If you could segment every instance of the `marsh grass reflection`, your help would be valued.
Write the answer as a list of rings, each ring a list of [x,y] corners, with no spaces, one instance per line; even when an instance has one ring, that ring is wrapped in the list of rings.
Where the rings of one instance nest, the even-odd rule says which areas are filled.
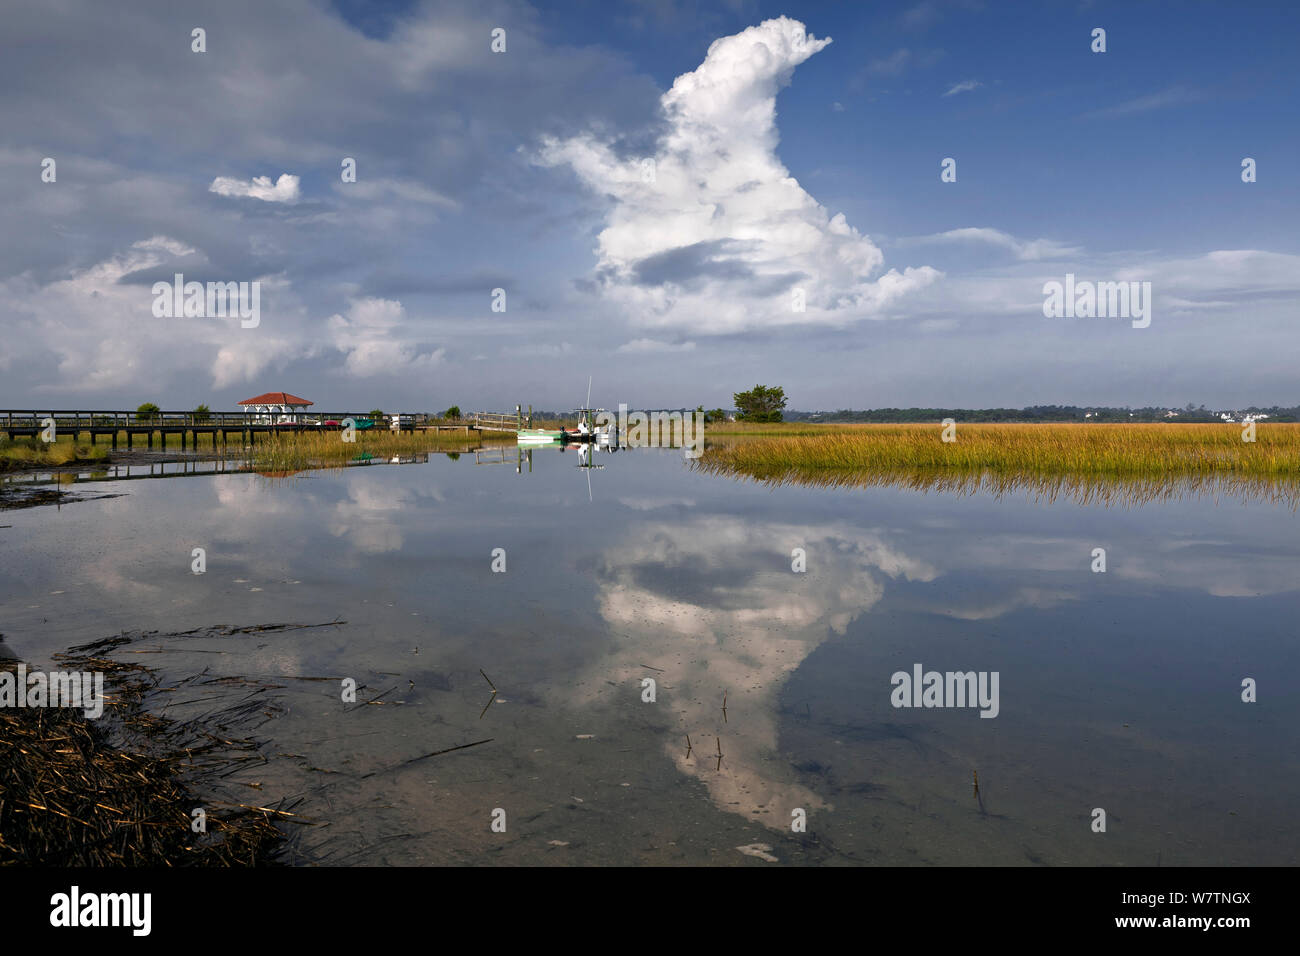
[[[825,487],[891,487],[965,495],[1027,494],[1036,501],[1072,500],[1082,505],[1131,506],[1196,497],[1282,504],[1294,511],[1300,503],[1300,424],[1260,425],[1255,443],[1242,441],[1239,428],[1228,426],[959,425],[957,442],[943,443],[937,425],[851,427],[818,435],[771,435],[713,440],[692,467],[705,473],[752,479],[773,487],[792,484]]]

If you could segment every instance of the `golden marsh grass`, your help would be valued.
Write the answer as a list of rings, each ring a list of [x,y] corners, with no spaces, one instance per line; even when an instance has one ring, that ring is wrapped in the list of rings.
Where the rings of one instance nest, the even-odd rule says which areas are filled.
[[[1300,423],[1257,424],[1254,442],[1243,441],[1242,426],[1230,424],[957,424],[955,442],[941,441],[941,424],[926,425],[795,425],[788,434],[776,426],[758,426],[719,437],[715,430],[697,468],[712,473],[747,477],[773,484],[795,483],[828,486],[892,485],[965,494],[987,492],[999,495],[1022,490],[1053,500],[1064,494],[1082,503],[1137,503],[1192,494],[1260,498],[1296,505],[1300,497]]]
[[[260,471],[294,471],[314,467],[340,466],[363,456],[383,457],[406,456],[432,451],[449,450],[463,450],[469,444],[499,445],[516,443],[514,434],[485,433],[481,439],[455,432],[435,432],[399,433],[386,430],[356,431],[356,442],[343,442],[341,432],[279,434],[257,439],[249,452],[250,465]]]
[[[49,443],[32,438],[19,438],[12,440],[0,436],[0,471],[16,468],[43,467],[53,467],[83,462],[104,461],[108,456],[107,449],[70,439],[62,439]]]

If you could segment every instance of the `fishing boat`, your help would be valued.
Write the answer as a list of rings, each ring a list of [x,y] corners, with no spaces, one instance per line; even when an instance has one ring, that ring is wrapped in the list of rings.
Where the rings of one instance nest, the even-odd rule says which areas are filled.
[[[566,440],[566,431],[562,429],[520,429],[517,433],[517,444],[563,444]]]
[[[579,444],[597,441],[597,431],[585,420],[581,420],[575,429],[520,429],[517,433],[517,443],[522,444]],[[580,415],[587,411],[579,409]]]
[[[564,433],[566,442],[599,445],[602,449],[617,448],[617,425],[600,427],[595,424],[595,416],[606,412],[606,409],[584,407],[576,410],[579,420],[576,429],[567,429]]]
[[[610,424],[603,427],[598,426],[596,422],[602,414],[607,414],[606,409],[590,407],[591,379],[590,376],[586,404],[575,411],[578,416],[577,428],[566,432],[568,441],[597,444],[605,450],[617,449],[618,439],[617,425]]]
[[[618,437],[617,426],[597,427],[593,417],[607,410],[589,407],[591,384],[590,376],[587,398],[588,404],[575,410],[578,417],[577,427],[573,429],[543,429],[521,428],[517,430],[517,444],[539,445],[580,443],[597,443],[603,450],[615,450],[618,446]]]

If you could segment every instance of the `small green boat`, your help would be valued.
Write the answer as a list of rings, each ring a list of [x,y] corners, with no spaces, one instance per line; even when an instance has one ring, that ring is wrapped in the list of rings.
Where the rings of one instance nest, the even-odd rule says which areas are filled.
[[[517,444],[539,444],[562,443],[566,437],[564,431],[559,429],[520,429],[517,433]]]

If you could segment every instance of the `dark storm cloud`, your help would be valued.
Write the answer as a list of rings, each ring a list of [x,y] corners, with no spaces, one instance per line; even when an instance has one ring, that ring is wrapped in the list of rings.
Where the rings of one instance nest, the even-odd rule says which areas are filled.
[[[749,244],[727,239],[703,241],[672,249],[643,258],[634,264],[635,280],[639,285],[652,286],[671,284],[687,286],[700,279],[748,279],[754,275],[753,270],[741,260],[730,258],[730,254],[742,252]]]
[[[520,2],[452,2],[415,4],[377,32],[356,30],[326,5],[305,0],[104,4],[72,0],[56,8],[12,4],[3,12],[0,119],[0,317],[8,344],[0,360],[12,399],[34,390],[129,381],[136,357],[92,347],[138,333],[142,298],[135,293],[72,316],[65,305],[113,286],[145,287],[181,272],[189,282],[275,278],[263,301],[280,303],[258,332],[227,343],[198,326],[175,324],[153,330],[153,341],[187,339],[187,349],[159,349],[147,357],[160,388],[193,381],[195,361],[214,363],[214,377],[259,380],[268,368],[300,362],[312,388],[331,345],[325,329],[334,314],[351,315],[356,296],[451,295],[511,286],[513,254],[497,236],[549,220],[558,208],[517,153],[540,134],[652,115],[659,91],[624,60],[596,47],[573,48],[547,41],[539,12]],[[372,335],[418,356],[437,346],[436,313],[409,308]],[[287,203],[208,191],[218,176],[242,182],[300,176],[300,193]],[[343,157],[356,159],[359,182],[344,185],[339,176]],[[507,29],[507,53],[490,52],[491,30]],[[41,160],[57,161],[57,182],[40,182]],[[193,28],[206,29],[206,53],[191,51]],[[419,271],[423,262],[441,263],[433,276]],[[56,296],[41,292],[50,282],[63,284]],[[83,345],[70,350],[69,327]],[[85,355],[100,365],[90,376]]]

